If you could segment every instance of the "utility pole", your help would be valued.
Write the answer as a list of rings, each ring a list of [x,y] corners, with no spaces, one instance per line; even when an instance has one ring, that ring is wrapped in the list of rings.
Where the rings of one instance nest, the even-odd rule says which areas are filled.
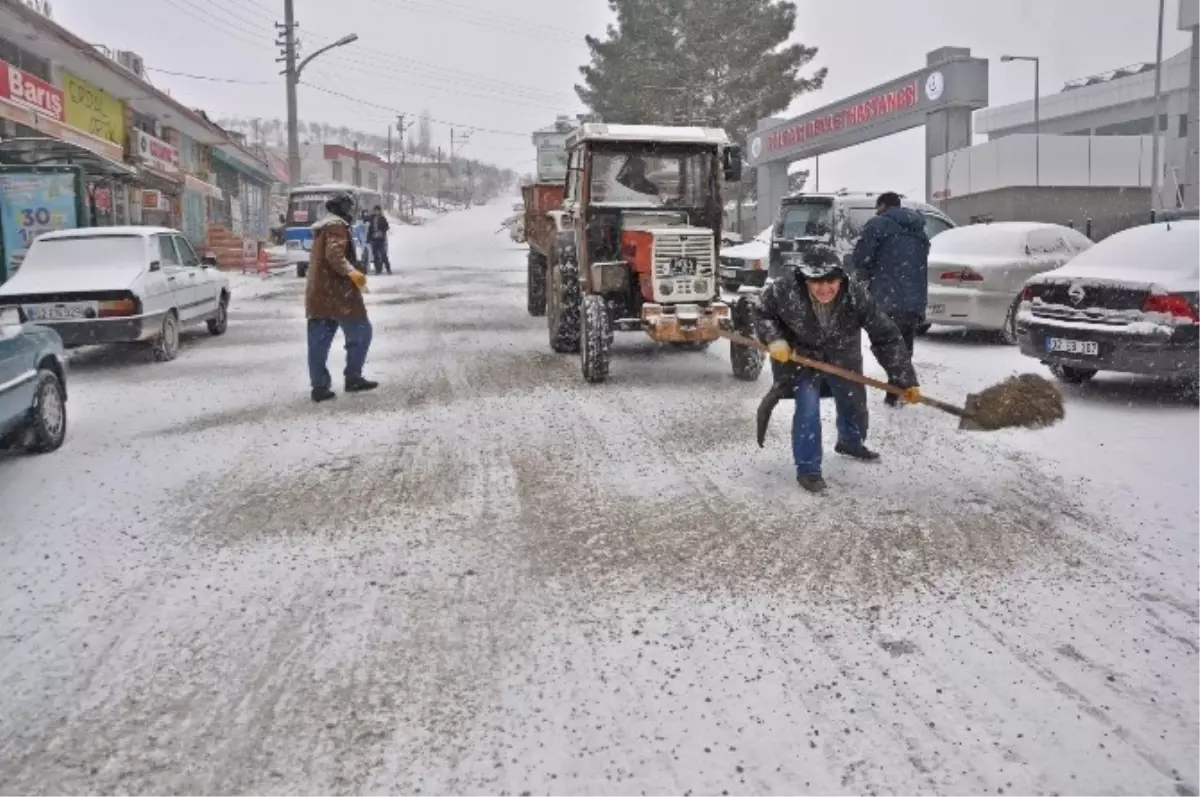
[[[353,157],[354,161],[353,180],[355,187],[361,187],[361,179],[360,156],[358,141],[356,139],[353,143]]]
[[[387,178],[385,188],[385,204],[388,210],[391,211],[391,205],[393,182],[392,141],[392,126],[389,122],[387,133]]]
[[[292,187],[300,182],[301,175],[297,111],[297,97],[296,88],[298,77],[296,66],[296,27],[294,9],[294,0],[284,0],[284,24],[275,23],[275,27],[283,31],[283,41],[276,43],[283,47],[283,56],[275,61],[285,63],[284,71],[286,90],[288,159],[289,183]]]
[[[441,193],[442,172],[441,168],[442,162],[442,149],[440,144],[437,149],[436,185],[435,192],[439,208],[442,206]]]
[[[1161,206],[1160,143],[1161,90],[1163,47],[1163,29],[1165,0],[1158,1],[1156,61],[1153,102],[1152,147],[1151,204],[1151,219]]]

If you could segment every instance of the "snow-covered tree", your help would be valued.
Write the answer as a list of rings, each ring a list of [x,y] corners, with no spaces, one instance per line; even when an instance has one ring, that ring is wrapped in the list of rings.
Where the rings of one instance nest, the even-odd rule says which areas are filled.
[[[785,110],[796,96],[821,87],[827,71],[824,67],[805,77],[800,72],[817,55],[817,48],[788,42],[796,26],[796,5],[788,0],[608,0],[618,19],[607,29],[606,40],[586,36],[592,62],[580,68],[584,84],[575,86],[579,98],[605,121],[653,124],[695,124],[724,128],[735,141],[743,141],[760,119]]]

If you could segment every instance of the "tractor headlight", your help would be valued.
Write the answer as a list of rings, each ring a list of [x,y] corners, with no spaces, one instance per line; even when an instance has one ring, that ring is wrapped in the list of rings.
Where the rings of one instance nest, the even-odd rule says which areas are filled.
[[[707,280],[696,280],[693,284],[693,291],[698,294],[703,294],[707,292],[709,287]]]
[[[668,296],[672,294],[673,290],[672,283],[663,281],[659,285],[659,291],[663,296]]]

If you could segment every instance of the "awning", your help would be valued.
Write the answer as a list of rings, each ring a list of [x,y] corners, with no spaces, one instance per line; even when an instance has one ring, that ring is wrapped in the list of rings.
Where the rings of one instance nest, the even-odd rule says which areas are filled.
[[[224,196],[222,189],[215,185],[204,181],[189,174],[185,176],[185,188],[191,190],[208,197],[218,200],[223,200]]]
[[[135,182],[144,187],[153,190],[157,190],[174,195],[181,193],[183,187],[182,181],[167,177],[155,171],[143,167],[137,170],[137,177]]]
[[[136,170],[125,164],[102,155],[77,144],[52,138],[24,137],[0,141],[0,163],[12,165],[42,165],[63,164],[81,166],[89,176],[102,176],[117,179],[134,179],[137,174]]]

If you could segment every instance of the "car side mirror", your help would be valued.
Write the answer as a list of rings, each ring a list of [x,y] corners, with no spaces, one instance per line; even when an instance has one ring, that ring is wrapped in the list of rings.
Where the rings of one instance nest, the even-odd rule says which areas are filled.
[[[149,265],[149,272],[157,272],[161,270],[161,261],[155,260],[157,261],[152,261]]]
[[[219,263],[215,255],[211,254],[205,254],[200,261],[203,266],[210,267],[218,267]]]
[[[723,162],[724,180],[727,182],[740,182],[742,178],[742,151],[740,147],[735,145],[730,145],[724,149],[723,156]]]

